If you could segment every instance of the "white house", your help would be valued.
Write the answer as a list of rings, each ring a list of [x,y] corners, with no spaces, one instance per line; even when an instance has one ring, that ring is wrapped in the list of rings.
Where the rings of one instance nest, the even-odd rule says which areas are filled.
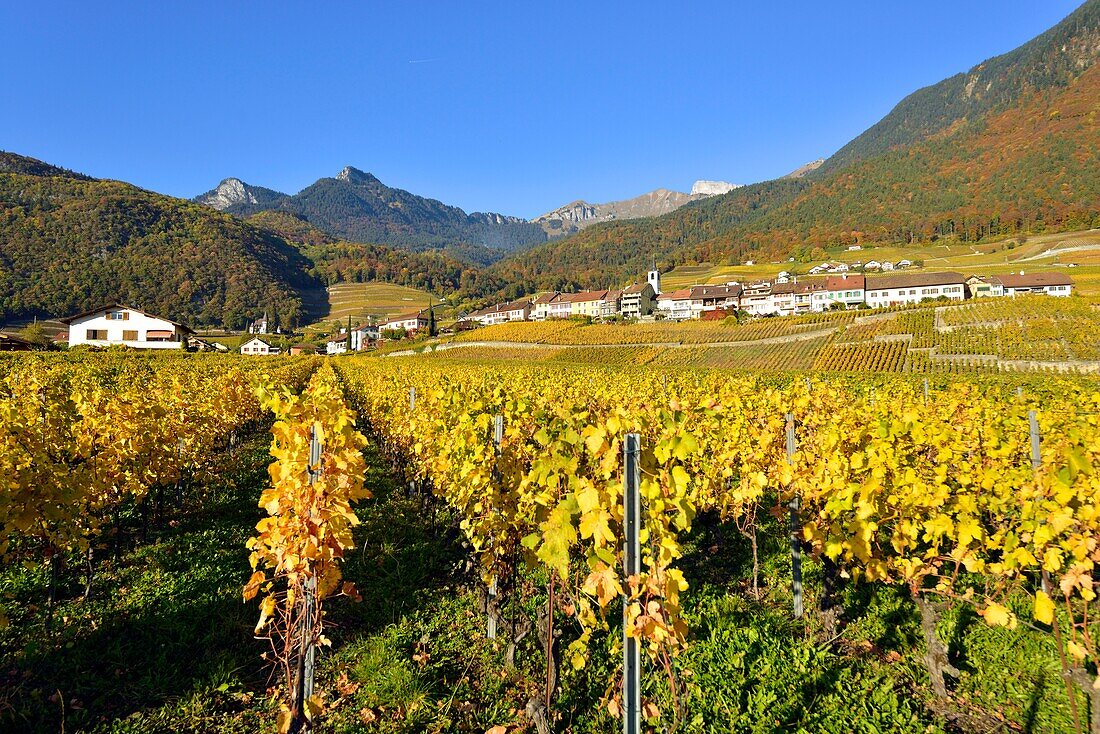
[[[425,328],[429,325],[429,319],[424,311],[406,314],[387,320],[380,325],[380,331],[395,330],[403,330],[406,332],[410,332]]]
[[[558,292],[554,292],[546,293],[539,296],[532,302],[532,308],[530,316],[531,320],[541,321],[546,319],[549,315],[551,305],[559,296]]]
[[[966,278],[957,272],[932,272],[928,273],[902,274],[868,279],[866,286],[866,303],[873,308],[894,305],[917,303],[923,300],[945,297],[951,300],[961,301],[965,299]]]
[[[492,306],[468,314],[468,318],[483,325],[491,325],[515,321],[527,321],[532,314],[532,303],[526,299]]]
[[[910,260],[906,259],[901,259],[893,266],[897,269],[903,269],[911,267],[913,264]]]
[[[1025,274],[1022,270],[1019,274],[994,275],[992,279],[999,282],[1003,288],[1004,295],[1011,296],[1026,294],[1041,294],[1057,296],[1068,296],[1072,293],[1073,280],[1068,276],[1060,273],[1042,272]]]
[[[754,283],[746,284],[739,294],[739,309],[753,315],[769,315],[775,312],[775,304],[772,298],[773,284],[767,280]]]
[[[667,318],[679,320],[692,318],[692,309],[691,288],[660,294],[657,299],[657,310]]]
[[[191,329],[175,322],[148,314],[142,310],[116,303],[61,320],[70,327],[68,336],[70,348],[82,344],[102,347],[118,345],[142,349],[180,349],[185,346],[187,336],[193,333]]]
[[[783,283],[776,282],[772,287],[769,299],[770,312],[782,315],[800,314],[810,312],[812,308],[813,293],[823,290],[824,284],[820,282],[808,281],[799,282],[794,281]]]
[[[351,335],[352,349],[355,351],[361,351],[367,348],[371,342],[377,341],[380,337],[380,329],[378,325],[368,324],[356,327],[352,330]]]
[[[845,273],[839,276],[830,276],[825,279],[824,288],[813,292],[812,297],[811,310],[817,312],[830,310],[837,302],[847,309],[857,307],[865,301],[865,285],[866,281],[863,275]]]
[[[242,345],[240,351],[242,355],[262,356],[273,355],[277,355],[281,353],[281,348],[274,347],[257,336]]]

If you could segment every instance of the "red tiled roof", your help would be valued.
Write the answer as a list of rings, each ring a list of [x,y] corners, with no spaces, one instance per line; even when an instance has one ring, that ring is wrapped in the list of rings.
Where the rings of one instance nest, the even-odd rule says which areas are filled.
[[[672,292],[664,293],[658,296],[658,300],[689,300],[691,296],[691,288],[677,290]]]
[[[830,276],[825,279],[825,288],[829,291],[842,291],[852,289],[861,289],[865,287],[865,276],[858,274],[850,274],[846,276]]]

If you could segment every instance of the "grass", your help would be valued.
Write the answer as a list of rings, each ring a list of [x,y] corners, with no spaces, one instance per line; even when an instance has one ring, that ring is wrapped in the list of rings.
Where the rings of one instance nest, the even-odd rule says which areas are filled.
[[[356,322],[363,322],[368,316],[386,318],[426,308],[430,300],[438,303],[438,298],[426,292],[403,286],[379,282],[362,283],[340,283],[327,288],[327,299],[321,299],[324,303],[319,304],[320,311],[314,314],[314,324],[307,328],[307,333],[313,328],[327,328],[335,320],[345,325],[349,316]]]
[[[674,661],[675,692],[660,669],[646,667],[645,692],[675,732],[903,732],[1068,731],[1068,713],[1050,635],[1024,629],[988,629],[966,606],[946,612],[940,630],[963,674],[946,704],[933,701],[920,660],[922,638],[915,609],[902,590],[882,585],[850,586],[844,590],[845,626],[839,639],[828,641],[814,614],[821,569],[810,559],[805,566],[807,617],[799,622],[790,616],[790,556],[781,522],[768,517],[761,528],[762,597],[751,597],[749,542],[730,525],[704,514],[686,541],[682,566],[691,586],[683,599],[693,638],[687,651]],[[267,437],[257,434],[225,462],[210,484],[189,495],[174,524],[153,529],[144,543],[132,517],[116,557],[103,550],[92,599],[79,598],[81,577],[75,568],[63,574],[57,632],[48,635],[43,628],[46,577],[37,568],[11,567],[0,572],[0,590],[13,624],[0,632],[0,731],[187,732],[250,732],[274,730],[269,673],[260,657],[266,644],[252,638],[256,604],[241,604],[240,587],[248,575],[246,540],[260,514],[255,501],[265,480]],[[316,688],[326,699],[325,732],[482,732],[501,724],[509,732],[532,731],[522,712],[543,673],[544,659],[532,634],[519,645],[514,670],[506,667],[501,643],[487,640],[456,520],[432,502],[408,494],[372,447],[367,449],[368,483],[375,497],[358,505],[357,547],[345,561],[345,573],[365,595],[361,604],[339,599],[329,604],[327,633],[334,645],[320,656]],[[622,629],[612,613],[608,632],[596,636],[586,668],[565,670],[555,704],[559,732],[607,732],[621,725],[599,704],[616,672],[614,647]],[[544,578],[532,573],[521,578],[518,615],[533,620],[535,607],[545,603]],[[566,644],[577,631],[559,614],[558,631]]]

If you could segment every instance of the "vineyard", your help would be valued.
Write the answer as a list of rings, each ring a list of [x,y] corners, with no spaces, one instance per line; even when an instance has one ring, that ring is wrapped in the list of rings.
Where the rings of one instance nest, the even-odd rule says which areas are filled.
[[[648,729],[674,731],[990,731],[1000,727],[1075,732],[1100,731],[1095,565],[1100,559],[1100,391],[1087,378],[798,374],[794,368],[902,372],[908,346],[883,321],[852,325],[837,334],[773,345],[664,348],[514,348],[515,357],[536,351],[543,363],[494,366],[450,356],[471,349],[484,361],[509,348],[469,347],[413,358],[247,360],[221,356],[35,355],[2,360],[0,443],[9,499],[0,509],[3,688],[0,722],[36,730],[111,730],[111,717],[134,712],[132,730],[608,731],[636,714]],[[191,633],[199,606],[170,629],[163,617],[190,597],[180,580],[203,568],[213,613],[233,621],[214,648]],[[125,688],[126,670],[166,644],[178,662],[150,665],[149,691],[92,695],[99,677]],[[204,671],[195,708],[151,683],[173,666]],[[624,653],[637,647],[642,662],[637,700],[623,671]],[[679,368],[672,356],[691,360],[760,374]],[[119,635],[140,623],[134,644],[97,638],[100,625]],[[177,649],[156,630],[172,629],[190,643]],[[640,515],[632,527],[626,498],[636,492]],[[638,557],[624,557],[624,544],[636,531]],[[227,482],[236,465],[254,479]]]
[[[755,320],[740,324],[732,319],[717,322],[707,321],[664,321],[634,324],[590,324],[575,320],[551,320],[540,322],[507,323],[466,332],[456,338],[456,342],[519,342],[573,346],[667,344],[672,343],[695,344],[754,341],[816,332],[852,322],[856,317],[856,312],[837,312],[815,313],[799,316]]]
[[[549,361],[578,364],[652,365],[750,370],[819,370],[849,372],[984,374],[1003,372],[1052,372],[1094,374],[1100,371],[1100,309],[1084,298],[1031,297],[983,299],[963,306],[922,305],[880,310],[873,313],[850,311],[715,322],[692,321],[627,324],[594,324],[565,320],[503,324],[463,333],[435,356],[451,361]],[[537,344],[543,349],[509,348],[508,344]]]

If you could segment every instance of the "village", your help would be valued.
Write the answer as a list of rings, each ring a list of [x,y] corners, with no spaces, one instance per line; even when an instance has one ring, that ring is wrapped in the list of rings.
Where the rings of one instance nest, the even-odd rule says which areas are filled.
[[[504,323],[564,319],[585,319],[593,321],[719,320],[731,317],[771,318],[846,309],[876,309],[914,305],[926,300],[963,301],[968,299],[1038,294],[1060,297],[1072,295],[1074,282],[1067,274],[1048,272],[1023,272],[979,276],[950,272],[906,272],[913,264],[905,260],[896,263],[836,264],[823,263],[808,270],[814,277],[799,277],[783,270],[770,280],[692,286],[665,292],[661,286],[661,272],[655,268],[647,272],[646,279],[623,289],[606,289],[575,292],[549,292],[456,315],[457,319],[438,330],[444,334]],[[266,315],[250,324],[246,334],[251,337],[235,351],[220,341],[201,337],[187,326],[118,302],[60,320],[69,329],[55,337],[54,343],[70,347],[104,348],[114,346],[151,350],[234,351],[247,356],[282,355],[284,348],[273,343],[275,332]],[[299,343],[285,348],[287,354],[317,353],[331,355],[369,350],[382,342],[400,340],[436,330],[432,306],[381,321],[341,327],[323,344]],[[22,351],[36,346],[14,335],[0,334],[0,351]],[[866,275],[868,269],[890,274]],[[865,272],[852,272],[855,266]]]

